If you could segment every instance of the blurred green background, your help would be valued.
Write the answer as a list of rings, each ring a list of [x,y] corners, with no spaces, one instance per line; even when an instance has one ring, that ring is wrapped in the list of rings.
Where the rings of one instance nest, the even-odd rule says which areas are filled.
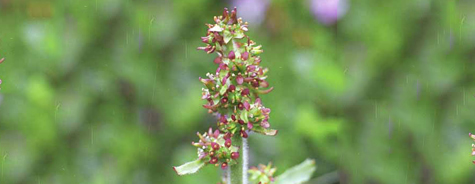
[[[252,39],[263,46],[262,65],[270,69],[268,81],[275,87],[274,92],[262,97],[264,105],[272,109],[270,121],[272,127],[279,130],[278,136],[269,137],[252,134],[250,138],[250,165],[272,162],[278,167],[277,174],[309,157],[316,159],[318,169],[309,183],[363,183],[368,184],[435,183],[447,184],[475,183],[475,166],[472,162],[469,132],[475,132],[475,1],[471,0],[355,0],[339,1],[338,8],[328,0],[274,1],[260,0],[181,0],[177,1],[115,0],[0,0],[0,56],[7,59],[0,67],[0,77],[3,81],[0,97],[0,183],[218,183],[221,170],[210,165],[195,175],[178,177],[171,167],[196,159],[196,150],[190,143],[197,140],[195,133],[215,125],[215,120],[202,106],[200,77],[215,70],[214,57],[196,49],[201,43],[200,37],[206,34],[205,23],[213,23],[212,17],[221,14],[224,7],[238,6],[238,15],[250,22],[249,33]]]

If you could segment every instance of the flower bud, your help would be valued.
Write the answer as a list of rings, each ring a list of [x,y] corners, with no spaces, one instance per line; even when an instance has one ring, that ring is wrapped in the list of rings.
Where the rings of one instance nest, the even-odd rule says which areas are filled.
[[[248,88],[246,88],[242,90],[241,94],[242,96],[246,96],[249,95],[250,91]]]
[[[228,166],[227,162],[223,162],[221,166],[221,167],[223,170],[227,168]]]
[[[240,135],[242,136],[240,137],[247,138],[248,136],[248,135],[245,130],[241,130]]]
[[[225,116],[221,116],[220,118],[220,122],[221,122],[225,124],[229,123],[228,122]]]
[[[236,88],[234,85],[230,85],[228,88],[228,92],[234,92]]]
[[[230,51],[228,55],[228,58],[231,60],[235,59],[235,55],[234,51]]]
[[[236,6],[231,12],[230,18],[228,24],[233,24],[237,23],[237,11]]]
[[[244,77],[243,79],[242,75],[238,75],[236,78],[236,82],[240,85],[244,82]]]
[[[251,82],[251,84],[252,86],[257,88],[258,86],[259,88],[259,81],[255,79]]]
[[[243,110],[244,108],[243,103],[240,102],[237,107],[239,108],[237,109]]]
[[[225,140],[230,139],[232,137],[231,133],[227,132],[229,133],[226,133],[223,137]]]
[[[202,42],[205,43],[209,43],[209,38],[207,37],[201,37]]]
[[[235,160],[239,158],[239,152],[232,152],[231,154],[231,158]]]
[[[253,124],[250,122],[249,123],[248,121],[247,126],[250,131],[253,127]]]
[[[228,102],[228,98],[227,97],[223,97],[221,100],[221,104],[222,103],[224,104]]]
[[[238,123],[242,125],[244,125],[245,122],[242,120],[238,120]]]
[[[248,101],[244,101],[243,105],[246,110],[250,110],[250,105]]]
[[[243,61],[244,60],[247,60],[249,56],[249,53],[248,52],[244,52],[241,57]]]
[[[231,139],[226,139],[225,142],[225,146],[229,148],[232,144]]]
[[[208,162],[211,164],[216,164],[218,161],[219,160],[215,157],[211,157],[211,160]]]
[[[218,64],[222,63],[222,57],[219,56],[214,59],[214,63]]]
[[[216,142],[211,142],[211,146],[213,150],[218,150],[220,148],[219,144],[215,143]]]

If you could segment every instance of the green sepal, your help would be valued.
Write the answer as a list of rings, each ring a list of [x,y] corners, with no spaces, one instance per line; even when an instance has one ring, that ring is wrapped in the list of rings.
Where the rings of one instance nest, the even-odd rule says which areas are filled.
[[[224,30],[224,42],[227,44],[233,37],[233,35],[231,34],[229,30]]]

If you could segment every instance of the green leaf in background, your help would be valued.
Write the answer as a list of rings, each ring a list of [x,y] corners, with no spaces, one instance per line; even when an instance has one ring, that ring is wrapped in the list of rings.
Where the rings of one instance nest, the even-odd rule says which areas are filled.
[[[275,183],[273,184],[299,184],[308,181],[311,177],[313,173],[316,169],[315,161],[312,159],[306,159],[304,162],[287,170],[282,174],[276,177]]]
[[[179,175],[183,175],[196,173],[197,171],[205,165],[205,163],[199,159],[197,159],[197,160],[189,162],[186,163],[182,165],[177,167],[173,167],[173,168],[176,172]]]

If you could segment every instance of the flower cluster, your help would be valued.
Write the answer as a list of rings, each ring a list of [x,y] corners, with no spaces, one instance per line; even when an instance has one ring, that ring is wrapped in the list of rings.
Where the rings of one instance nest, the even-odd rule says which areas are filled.
[[[255,47],[256,43],[244,34],[248,31],[248,22],[243,23],[242,19],[236,17],[236,8],[229,13],[225,8],[223,15],[214,18],[216,24],[207,24],[208,28],[207,35],[201,38],[203,42],[207,44],[205,47],[199,47],[198,50],[203,50],[208,53],[217,53],[218,56],[213,60],[218,66],[214,74],[207,73],[207,78],[200,78],[200,81],[206,86],[202,90],[202,98],[208,102],[203,105],[210,113],[216,113],[218,120],[218,129],[223,132],[233,135],[238,134],[244,138],[248,138],[248,133],[252,131],[267,135],[276,135],[277,131],[269,129],[270,125],[268,121],[269,117],[270,109],[263,106],[261,101],[258,95],[270,93],[273,89],[266,80],[268,69],[260,66],[261,59],[258,55],[263,52],[260,45]]]
[[[475,144],[472,144],[472,156],[475,156]],[[469,133],[469,135],[475,142],[475,134]],[[472,161],[475,165],[475,160],[473,161]]]
[[[236,161],[239,157],[238,147],[232,146],[230,134],[221,134],[219,130],[215,130],[214,133],[211,127],[208,132],[202,135],[198,133],[197,134],[200,140],[197,143],[193,142],[192,144],[198,148],[198,153],[199,159],[210,164],[217,166],[221,165],[221,169],[226,169],[230,164],[232,165],[236,163]]]
[[[273,168],[271,163],[270,162],[267,166],[260,163],[258,167],[251,167],[251,170],[250,168],[249,172],[251,175],[251,180],[255,181],[256,183],[263,184],[268,184],[274,182],[275,179],[274,176],[273,176],[276,170],[276,168]]]
[[[215,131],[210,128],[208,132],[202,135],[198,133],[199,141],[191,143],[198,148],[198,160],[174,168],[179,175],[190,174],[195,172],[204,165],[211,164],[217,166],[221,165],[222,169],[235,165],[240,155],[239,147],[231,145],[233,139],[239,140],[248,137],[251,131],[267,135],[277,135],[277,130],[270,129],[269,119],[270,109],[263,106],[262,102],[258,95],[270,93],[273,89],[266,80],[268,69],[260,66],[261,59],[258,55],[263,52],[260,46],[256,46],[255,42],[250,39],[245,34],[248,30],[248,22],[244,23],[241,18],[237,18],[237,10],[235,8],[230,12],[225,8],[222,16],[214,16],[215,24],[207,24],[208,30],[206,36],[200,39],[207,45],[197,49],[202,50],[209,54],[216,52],[218,56],[214,59],[214,63],[218,65],[216,71],[212,74],[208,73],[206,78],[198,78],[205,86],[202,90],[202,99],[207,102],[202,106],[207,109],[209,113],[214,113],[217,118],[217,127]]]

